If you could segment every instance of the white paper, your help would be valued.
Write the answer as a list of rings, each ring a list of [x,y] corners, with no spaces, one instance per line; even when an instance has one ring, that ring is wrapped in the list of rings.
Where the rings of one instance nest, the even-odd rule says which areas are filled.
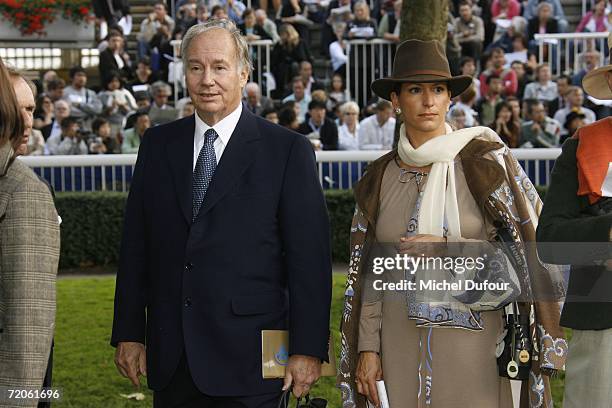
[[[601,189],[603,198],[604,197],[612,197],[612,162],[610,162],[609,165],[607,174],[605,178]]]
[[[148,85],[134,85],[132,88],[132,89],[134,93],[139,92],[147,92],[148,90]]]
[[[376,381],[376,383],[377,391],[380,403],[380,408],[390,408],[388,398],[384,381],[380,380],[381,381]]]
[[[70,102],[75,103],[81,103],[83,98],[79,95],[74,94],[70,94],[68,95]]]
[[[511,25],[512,24],[512,20],[508,19],[497,19],[496,21],[496,25],[503,29],[508,29]]]

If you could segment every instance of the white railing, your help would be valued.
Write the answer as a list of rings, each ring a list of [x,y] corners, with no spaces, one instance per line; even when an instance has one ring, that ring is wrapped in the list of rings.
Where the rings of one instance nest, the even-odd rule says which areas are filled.
[[[572,33],[550,34],[535,34],[534,38],[538,44],[538,59],[539,63],[548,63],[552,69],[553,75],[560,75],[567,72],[578,72],[582,67],[582,55],[587,51],[594,51],[598,50],[600,54],[600,66],[605,64],[605,52],[607,45],[608,32],[601,33]]]
[[[251,74],[249,81],[255,81],[265,92],[265,96],[269,98],[271,90],[269,86],[266,86],[266,79],[265,74],[271,72],[271,63],[270,56],[273,43],[271,40],[248,41],[249,49],[249,53],[255,70]],[[174,98],[175,104],[178,99],[179,85],[184,82],[184,73],[180,72],[177,76],[176,72],[172,79],[174,87]],[[180,50],[182,40],[173,40],[169,43],[173,46],[173,58],[175,63],[181,59]],[[187,90],[185,89],[185,95],[187,95]]]
[[[121,154],[117,155],[46,156],[26,156],[18,159],[34,169],[36,173],[42,176],[58,191],[128,191],[134,165],[136,161],[137,154]],[[385,151],[323,151],[315,153],[321,185],[326,189],[350,189],[362,175],[367,165],[387,152]],[[561,154],[561,149],[513,149],[513,153],[519,161],[535,185],[548,185],[550,173],[555,159]]]
[[[370,85],[374,80],[391,75],[393,64],[393,60],[396,44],[387,40],[381,39],[374,39],[370,40],[351,40],[347,41],[347,46],[346,81],[349,99],[357,102],[359,106],[365,106],[372,95]]]

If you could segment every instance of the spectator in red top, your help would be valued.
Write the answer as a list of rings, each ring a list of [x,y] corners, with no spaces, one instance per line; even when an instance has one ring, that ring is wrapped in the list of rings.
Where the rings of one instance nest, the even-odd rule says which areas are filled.
[[[504,68],[505,62],[505,52],[500,48],[494,48],[491,52],[491,67],[483,72],[480,77],[481,95],[486,95],[488,90],[487,81],[487,77],[493,75],[499,76],[503,81],[503,96],[515,96],[518,89],[518,80],[515,71],[509,68]]]
[[[513,17],[522,15],[520,12],[521,8],[520,3],[516,0],[494,0],[491,7],[492,17],[494,22],[498,19],[506,19],[511,20]]]

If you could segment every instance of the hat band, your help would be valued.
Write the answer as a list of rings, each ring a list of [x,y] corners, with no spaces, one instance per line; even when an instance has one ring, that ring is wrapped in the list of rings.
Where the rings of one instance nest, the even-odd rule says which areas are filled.
[[[450,79],[452,78],[449,72],[433,70],[413,70],[406,72],[402,73],[401,78],[396,78],[399,79],[407,79],[412,76],[429,75],[440,77],[444,79]]]

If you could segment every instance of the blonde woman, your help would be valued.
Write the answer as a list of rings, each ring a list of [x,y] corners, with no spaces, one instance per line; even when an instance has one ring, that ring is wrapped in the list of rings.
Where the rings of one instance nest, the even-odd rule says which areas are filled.
[[[349,101],[340,106],[340,113],[342,120],[342,126],[340,126],[338,131],[339,135],[339,150],[359,150],[358,132],[359,126],[359,107],[355,102]]]
[[[293,26],[289,24],[282,24],[279,29],[280,40],[274,47],[271,54],[272,72],[275,78],[277,86],[277,97],[281,98],[285,96],[286,84],[296,75],[298,66],[303,61],[312,61],[310,51]]]

